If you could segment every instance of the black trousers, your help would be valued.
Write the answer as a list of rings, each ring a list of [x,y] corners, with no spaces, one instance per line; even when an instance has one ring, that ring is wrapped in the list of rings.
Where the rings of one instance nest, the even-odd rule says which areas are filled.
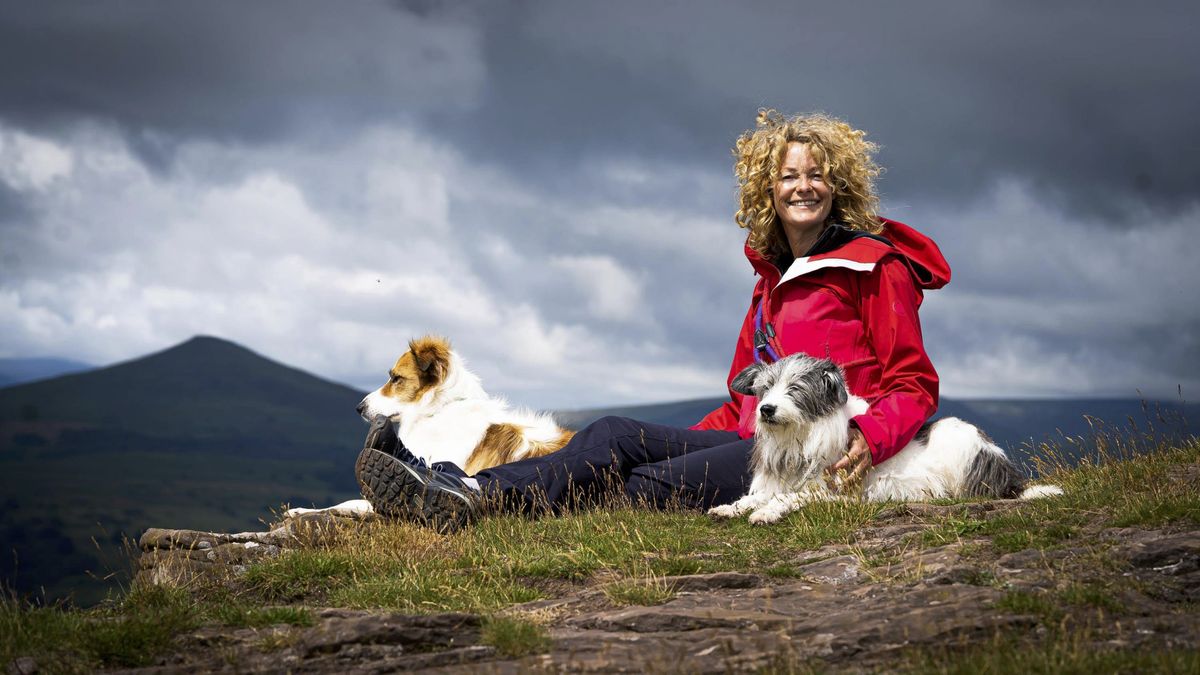
[[[747,493],[751,479],[749,465],[752,440],[741,440],[736,433],[723,431],[696,431],[641,422],[621,417],[605,417],[583,428],[563,449],[546,456],[522,460],[480,471],[474,476],[485,494],[498,498],[506,510],[530,511],[544,507],[556,513],[563,509],[602,503],[614,495],[626,495],[636,503],[658,508],[674,504],[698,509],[733,502]]]

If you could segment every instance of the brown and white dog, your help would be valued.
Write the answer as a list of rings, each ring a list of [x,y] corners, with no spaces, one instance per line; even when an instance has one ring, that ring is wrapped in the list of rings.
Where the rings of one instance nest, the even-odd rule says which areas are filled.
[[[380,415],[388,416],[396,427],[397,435],[412,454],[430,464],[447,461],[457,465],[470,475],[487,468],[526,458],[545,455],[564,447],[574,433],[561,428],[550,415],[512,407],[503,399],[489,396],[483,389],[479,378],[468,370],[462,358],[453,351],[448,340],[442,337],[427,336],[410,341],[408,350],[401,355],[389,371],[387,382],[364,398],[356,409],[368,421]],[[372,507],[364,500],[352,500],[324,510],[340,513],[369,513]],[[295,508],[285,513],[290,516],[315,510]]]
[[[450,461],[471,475],[486,468],[526,458],[546,455],[563,447],[574,434],[560,427],[550,415],[512,407],[502,399],[490,396],[483,390],[479,378],[469,371],[445,338],[428,336],[410,342],[408,351],[401,355],[388,373],[389,379],[383,386],[366,396],[358,406],[358,412],[368,421],[379,415],[388,416],[397,426],[397,435],[413,454],[429,463]]]

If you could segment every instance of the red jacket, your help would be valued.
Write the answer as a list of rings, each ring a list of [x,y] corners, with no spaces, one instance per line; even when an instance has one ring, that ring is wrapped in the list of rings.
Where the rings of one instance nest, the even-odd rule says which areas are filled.
[[[864,236],[834,244],[832,249],[798,259],[784,272],[747,246],[746,253],[759,278],[735,349],[729,380],[755,360],[755,323],[759,302],[763,303],[762,326],[771,325],[769,345],[778,356],[801,352],[831,359],[843,368],[849,390],[869,402],[869,410],[851,421],[863,432],[875,464],[885,461],[911,441],[922,424],[937,410],[938,377],[923,347],[918,314],[923,289],[939,289],[950,280],[950,268],[932,240],[904,224],[884,219],[883,240]],[[737,430],[743,439],[753,435],[757,398],[730,391],[732,400],[705,416],[693,429]]]

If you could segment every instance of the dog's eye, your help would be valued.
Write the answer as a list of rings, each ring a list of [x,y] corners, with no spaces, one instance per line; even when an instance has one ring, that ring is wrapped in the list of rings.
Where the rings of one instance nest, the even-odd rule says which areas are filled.
[[[390,382],[398,384],[404,381],[404,377],[400,375],[390,375]]]

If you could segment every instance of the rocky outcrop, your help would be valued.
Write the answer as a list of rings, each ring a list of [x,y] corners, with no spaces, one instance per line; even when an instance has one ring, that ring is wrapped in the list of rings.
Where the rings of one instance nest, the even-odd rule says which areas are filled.
[[[348,527],[372,519],[371,515],[353,517],[337,516],[327,513],[308,513],[285,519],[281,525],[265,532],[247,532],[231,534],[186,530],[150,528],[139,539],[140,552],[135,582],[162,585],[189,586],[202,581],[218,581],[240,574],[248,563],[268,557],[273,557],[290,548],[319,545]]]
[[[942,650],[989,642],[998,632],[1035,638],[1070,621],[1087,628],[1085,649],[1200,649],[1200,625],[1195,608],[1200,595],[1200,533],[1131,528],[1099,528],[1079,533],[1077,545],[999,553],[983,539],[966,538],[927,548],[912,544],[933,517],[950,513],[984,519],[1020,506],[1011,501],[954,506],[902,505],[884,513],[851,544],[829,546],[799,555],[788,578],[732,572],[655,579],[675,595],[656,606],[616,606],[606,598],[602,579],[547,599],[511,607],[504,613],[544,625],[550,646],[540,654],[509,659],[485,643],[482,617],[459,614],[412,615],[336,609],[314,610],[314,626],[259,629],[207,628],[186,637],[175,654],[147,672],[389,672],[400,670],[483,672],[569,671],[718,673],[781,669],[804,663],[836,670],[892,670],[916,649]],[[141,538],[146,578],[169,582],[204,565],[234,569],[256,556],[275,555],[293,545],[318,541],[339,526],[354,526],[325,518],[289,522],[270,532],[233,535],[153,530]],[[1107,590],[1100,604],[1071,604],[1069,589],[1080,583]],[[1036,604],[1014,602],[1014,598],[1041,598],[1060,615],[1039,614]],[[1107,564],[1095,564],[1100,549]]]

